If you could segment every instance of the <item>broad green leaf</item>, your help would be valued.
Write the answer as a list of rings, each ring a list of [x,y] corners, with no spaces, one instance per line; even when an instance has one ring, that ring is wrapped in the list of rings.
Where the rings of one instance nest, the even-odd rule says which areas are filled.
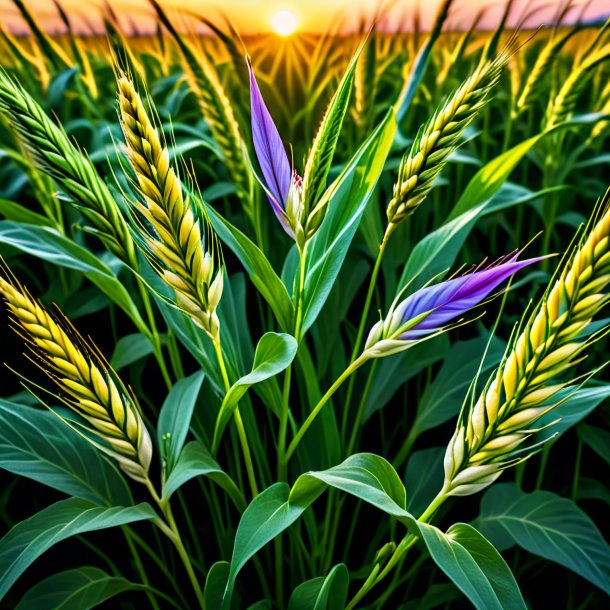
[[[117,371],[153,353],[153,346],[147,337],[141,333],[135,333],[122,337],[116,344],[110,362],[111,366]]]
[[[223,609],[228,610],[236,577],[247,561],[265,545],[294,523],[313,502],[330,486],[348,493],[369,503],[410,526],[417,527],[414,518],[405,510],[406,492],[398,474],[384,458],[373,454],[356,454],[346,459],[343,463],[324,471],[309,472],[300,476],[291,489],[286,483],[276,483],[256,496],[244,512],[237,528],[229,576],[223,602]]]
[[[427,367],[445,358],[450,347],[449,336],[445,333],[434,338],[419,343],[404,352],[394,355],[389,358],[378,359],[370,389],[366,399],[364,414],[367,419],[374,413],[384,407],[404,384]]]
[[[294,312],[292,302],[284,285],[261,250],[245,235],[215,211],[209,204],[206,208],[206,212],[214,229],[224,244],[233,251],[244,267],[258,291],[269,304],[281,328],[286,332],[290,332],[292,328]]]
[[[592,426],[585,424],[581,424],[577,429],[580,439],[589,447],[601,458],[610,466],[610,432],[601,428]]]
[[[214,434],[213,451],[215,453],[224,430],[232,415],[239,401],[250,387],[278,374],[290,365],[296,354],[297,348],[297,342],[291,335],[270,332],[262,336],[256,348],[251,372],[237,380],[228,391],[221,406],[216,423]]]
[[[303,304],[303,334],[313,324],[325,302],[339,272],[368,202],[384,167],[385,160],[389,152],[396,127],[394,111],[391,109],[381,123],[354,155],[340,175],[324,194],[324,198],[328,198],[328,208],[323,223],[308,246]]]
[[[22,224],[10,221],[0,221],[0,242],[10,245],[28,254],[39,258],[56,265],[80,271],[118,306],[126,313],[141,332],[148,334],[147,327],[129,293],[117,278],[109,267],[90,251],[52,229],[39,226]]]
[[[75,498],[70,498],[56,503],[14,526],[0,541],[0,600],[17,579],[36,559],[52,546],[65,539],[78,534],[119,526],[138,521],[154,519],[157,515],[150,505],[144,503],[130,507],[114,507],[106,508],[97,506],[87,501]]]
[[[116,467],[85,439],[67,425],[56,415],[49,411],[20,405],[0,400],[0,467],[8,471],[34,480],[59,490],[64,493],[84,499],[99,505],[129,505],[132,501],[127,483]]]
[[[230,564],[225,561],[218,561],[212,565],[207,574],[204,590],[204,597],[207,608],[219,608],[221,607],[230,569]]]
[[[6,220],[13,221],[20,223],[50,227],[53,227],[53,222],[47,217],[37,213],[13,201],[5,199],[0,199],[0,213]]]
[[[446,447],[434,447],[414,452],[410,457],[408,461],[404,480],[409,500],[407,505],[409,512],[415,515],[421,515],[441,488],[444,480],[443,463]]]
[[[448,220],[452,220],[472,209],[491,199],[499,190],[517,165],[523,158],[547,133],[540,133],[518,144],[490,161],[476,173],[470,181],[449,215]]]
[[[535,437],[537,441],[550,438],[555,435],[559,436],[585,418],[606,399],[610,396],[610,384],[603,384],[591,381],[577,390],[572,387],[560,391],[555,398],[555,402],[565,400],[550,412],[539,419],[536,425],[540,427],[553,423],[553,425],[540,431]]]
[[[413,249],[403,270],[399,284],[399,289],[409,284],[413,291],[435,276],[444,271],[453,264],[459,250],[479,217],[488,211],[494,196],[500,189],[518,163],[546,133],[545,132],[522,142],[489,162],[475,174],[443,225],[423,238]]]
[[[505,343],[494,336],[490,342],[487,336],[455,343],[445,357],[442,366],[433,381],[427,385],[417,405],[417,416],[412,426],[418,434],[435,427],[458,415],[468,389],[478,370],[488,342],[490,343],[485,360],[481,369],[482,381],[486,379],[485,372],[498,364],[505,350]]]
[[[538,491],[527,494],[518,489],[513,483],[495,485],[485,492],[481,505],[481,512],[477,522],[482,532],[493,541],[497,540],[500,548],[517,544],[529,552],[559,564],[573,571],[610,594],[610,547],[589,517],[572,501],[547,491]]]
[[[186,445],[180,454],[175,465],[163,487],[163,501],[168,501],[172,494],[186,482],[198,476],[207,476],[225,490],[232,499],[237,507],[242,510],[244,505],[244,501],[241,493],[233,481],[222,469],[203,444],[198,441],[192,441]]]
[[[526,606],[513,575],[503,558],[488,540],[470,525],[462,523],[452,525],[446,533],[429,524],[419,523],[421,535],[434,561],[466,596],[478,610],[525,610]]]
[[[189,428],[193,411],[199,394],[204,377],[204,372],[198,372],[177,382],[172,388],[164,402],[160,412],[157,428],[157,439],[162,452],[162,457],[166,464],[166,476],[171,472],[184,445]]]
[[[292,593],[289,600],[287,610],[312,610],[316,603],[321,588],[325,581],[325,577],[317,577],[302,583],[295,588]]]
[[[67,570],[53,575],[41,581],[32,587],[23,597],[14,610],[41,610],[45,609],[62,610],[69,610],[91,608],[125,591],[144,590],[142,586],[131,582],[120,576],[112,576],[97,567],[83,566],[76,569]]]
[[[347,598],[349,582],[349,574],[345,564],[339,564],[333,568],[325,579],[323,583],[312,610],[338,610],[344,608]]]

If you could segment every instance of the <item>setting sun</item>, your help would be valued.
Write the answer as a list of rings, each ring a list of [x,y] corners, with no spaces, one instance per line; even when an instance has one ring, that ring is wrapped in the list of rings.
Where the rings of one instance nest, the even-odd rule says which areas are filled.
[[[289,36],[295,32],[298,24],[298,20],[296,14],[290,10],[283,9],[275,12],[271,18],[271,25],[274,32],[281,36]]]

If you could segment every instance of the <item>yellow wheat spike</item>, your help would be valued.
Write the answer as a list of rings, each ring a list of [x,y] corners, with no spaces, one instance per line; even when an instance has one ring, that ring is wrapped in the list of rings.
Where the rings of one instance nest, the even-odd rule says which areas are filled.
[[[53,381],[61,392],[59,396],[64,403],[87,421],[86,428],[103,442],[95,444],[103,451],[117,460],[122,470],[135,480],[146,483],[152,455],[152,443],[137,406],[136,400],[120,381],[117,375],[103,359],[96,348],[87,343],[72,326],[67,327],[67,320],[55,317],[30,295],[16,280],[0,278],[0,291],[7,304],[17,328],[26,341],[32,353],[37,357],[35,362]]]
[[[144,252],[162,278],[175,292],[178,306],[212,337],[218,336],[219,322],[215,311],[222,293],[223,281],[222,269],[215,263],[213,254],[205,250],[202,233],[202,222],[197,216],[189,198],[185,197],[180,179],[170,164],[169,150],[161,142],[158,132],[150,120],[142,102],[131,81],[123,75],[118,82],[121,121],[125,137],[127,154],[136,174],[142,201],[133,203],[137,210],[155,232],[148,231],[140,222],[141,233],[140,237]]]
[[[535,431],[532,427],[539,418],[560,404],[556,394],[570,385],[558,377],[582,359],[583,350],[602,335],[589,335],[586,331],[594,317],[609,300],[610,268],[610,194],[608,190],[603,214],[560,272],[558,277],[510,345],[500,366],[490,378],[478,399],[470,409],[464,409],[445,456],[445,491],[451,495],[467,495],[485,487],[498,477],[504,469],[532,455],[524,443]]]

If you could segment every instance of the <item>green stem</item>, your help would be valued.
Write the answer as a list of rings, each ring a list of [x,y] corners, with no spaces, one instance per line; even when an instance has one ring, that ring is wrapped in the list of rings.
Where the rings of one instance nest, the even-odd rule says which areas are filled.
[[[354,449],[358,433],[369,393],[372,385],[377,364],[377,359],[371,367],[368,374],[366,384],[360,400],[358,410],[356,415],[347,449],[346,456],[350,455]]]
[[[173,543],[183,563],[190,580],[197,599],[202,610],[206,608],[204,596],[187,551],[183,543],[176,523],[172,513],[169,501],[163,502],[157,493],[150,479],[146,479],[145,484],[153,498],[159,507],[165,518],[165,522],[160,520],[157,524],[160,528]]]
[[[149,339],[152,345],[154,355],[157,361],[168,390],[172,389],[172,381],[166,366],[162,351],[160,338],[156,324],[148,292],[141,281],[138,281],[140,293],[147,316],[150,334]]]
[[[392,556],[381,571],[379,565],[375,564],[369,576],[347,606],[345,610],[352,610],[361,599],[373,588],[383,580],[404,557],[407,552],[415,543],[417,539],[415,535],[408,533],[397,546]],[[419,518],[417,522],[426,523],[432,518],[443,503],[447,498],[447,490],[444,486]]]
[[[354,360],[334,382],[310,413],[300,428],[290,444],[286,453],[284,460],[287,464],[301,440],[321,410],[336,391],[348,377],[368,360],[370,356],[362,354],[358,359]]]
[[[378,276],[381,266],[383,255],[390,237],[394,230],[396,225],[389,224],[386,229],[384,236],[381,242],[369,282],[367,293],[359,324],[357,335],[350,360],[353,362],[359,353],[367,321],[370,308],[376,285]],[[342,438],[345,438],[347,431],[347,422],[349,418],[349,410],[354,389],[355,383],[355,375],[350,381],[347,392],[342,423]]]
[[[122,527],[128,546],[133,557],[136,569],[143,583],[147,588],[150,584],[137,549],[132,541],[130,532],[128,528]],[[147,590],[146,594],[153,610],[159,610],[159,606],[153,594]]]
[[[258,493],[256,479],[254,473],[252,458],[245,429],[238,405],[234,410],[234,417],[238,435],[241,445],[250,486],[254,498]],[[212,339],[226,391],[227,393],[231,387],[226,368],[219,338]]]
[[[284,381],[282,397],[282,403],[280,411],[280,422],[278,436],[278,479],[281,481],[286,479],[287,475],[286,441],[289,413],[289,401],[292,371],[292,365],[289,365],[284,376]],[[295,312],[294,336],[298,343],[300,342],[300,335],[302,323],[303,307],[303,302],[307,248],[307,242],[301,251],[299,249],[299,271],[298,288],[296,297]]]

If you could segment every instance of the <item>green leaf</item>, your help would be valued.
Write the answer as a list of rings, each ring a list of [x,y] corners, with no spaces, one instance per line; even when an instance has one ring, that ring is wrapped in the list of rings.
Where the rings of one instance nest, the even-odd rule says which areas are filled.
[[[261,295],[269,304],[281,328],[288,333],[292,330],[294,311],[291,299],[284,285],[261,250],[245,235],[214,210],[211,206],[207,205],[206,212],[214,229],[224,244],[233,251],[244,267],[253,283]]]
[[[504,342],[493,336],[490,342],[488,336],[484,336],[466,341],[456,342],[445,357],[442,365],[433,382],[427,385],[417,405],[417,416],[412,426],[418,434],[444,423],[458,414],[462,405],[468,389],[478,370],[488,342],[490,343],[486,358],[481,369],[482,374],[498,364],[505,350]]]
[[[111,366],[117,371],[153,353],[153,346],[147,337],[141,333],[133,333],[120,338],[115,347],[110,362]]]
[[[15,404],[0,399],[0,467],[12,473],[32,479],[67,494],[87,500],[99,505],[129,505],[132,501],[128,486],[118,469],[84,438],[69,427],[50,411]]]
[[[52,229],[38,226],[22,224],[10,221],[0,221],[0,242],[10,245],[26,253],[56,265],[76,270],[81,272],[119,307],[126,313],[141,332],[148,334],[148,329],[129,293],[113,273],[111,269],[90,251]]]
[[[356,67],[358,60],[367,41],[365,39],[359,46],[352,58],[334,94],[324,115],[308,156],[303,178],[304,200],[304,208],[310,213],[317,206],[325,191],[327,178],[329,173],[349,101]]]
[[[577,430],[579,438],[610,466],[610,433],[606,430],[585,424],[581,424]]]
[[[13,201],[5,199],[0,199],[0,214],[7,220],[13,221],[20,223],[43,226],[49,227],[53,227],[53,222],[47,217],[37,213]]]
[[[338,610],[344,608],[347,598],[349,582],[349,574],[345,564],[339,564],[333,568],[324,581],[315,602],[313,610]]]
[[[87,566],[76,568],[55,574],[39,582],[26,593],[17,605],[15,610],[41,610],[45,609],[62,610],[69,610],[91,608],[125,591],[144,590],[142,586],[131,582],[121,576],[111,576],[99,568]]]
[[[226,587],[230,569],[230,564],[225,561],[218,561],[212,565],[207,575],[204,590],[204,597],[207,608],[220,608],[222,604],[223,596]]]
[[[599,384],[592,381],[577,390],[572,387],[559,391],[555,399],[556,403],[563,400],[560,405],[538,420],[537,427],[542,427],[552,423],[554,424],[540,431],[535,437],[536,441],[549,439],[553,436],[560,436],[569,429],[585,418],[605,400],[610,396],[610,384]]]
[[[408,497],[408,510],[415,515],[421,515],[442,487],[444,479],[443,470],[443,461],[447,447],[433,447],[414,452],[409,458],[406,470],[405,481]]]
[[[503,558],[488,540],[470,525],[462,523],[452,525],[446,533],[429,524],[419,523],[421,534],[434,561],[466,596],[478,610],[525,610],[526,606],[513,575]]]
[[[289,366],[295,357],[297,349],[297,342],[291,335],[270,332],[262,336],[256,348],[251,372],[237,380],[228,391],[221,406],[216,422],[212,447],[213,453],[217,450],[222,434],[232,415],[239,401],[250,387],[278,374]]]
[[[289,600],[287,610],[312,610],[314,607],[322,586],[325,581],[325,577],[317,577],[310,580],[303,582],[294,589]]]
[[[144,503],[130,507],[100,507],[81,499],[71,498],[56,503],[14,526],[0,541],[0,600],[17,579],[37,558],[53,545],[69,537],[88,532],[119,526],[138,521],[154,519],[157,515],[150,505]]]
[[[286,483],[276,483],[257,495],[244,512],[237,528],[231,562],[231,567],[223,602],[223,609],[228,610],[236,577],[247,561],[265,545],[294,523],[313,502],[330,486],[351,494],[396,517],[405,523],[417,527],[414,518],[405,510],[406,492],[398,474],[384,458],[373,454],[358,454],[348,457],[343,463],[324,471],[310,472],[300,475],[291,490]]]
[[[203,382],[204,372],[198,372],[177,382],[172,388],[164,402],[159,415],[157,430],[157,439],[162,451],[162,457],[166,464],[166,476],[171,472],[184,445],[189,428],[193,411]]]
[[[206,447],[198,441],[192,441],[185,446],[164,485],[162,498],[164,502],[168,501],[172,494],[186,482],[198,476],[207,476],[225,490],[239,509],[243,511],[244,501],[241,493],[233,481],[222,469],[210,454]]]
[[[493,541],[497,539],[500,547],[506,547],[517,544],[529,552],[559,564],[573,571],[610,594],[610,547],[589,517],[572,501],[547,491],[538,491],[528,494],[521,491],[512,483],[496,485],[488,490],[483,497],[478,524],[482,532]]]
[[[399,290],[410,283],[412,292],[440,273],[447,270],[453,263],[466,238],[474,226],[478,218],[489,210],[494,195],[498,192],[513,170],[521,160],[541,138],[545,136],[546,132],[528,139],[505,152],[489,162],[475,174],[443,225],[427,235],[413,248],[402,273],[399,283]]]
[[[390,149],[396,127],[395,112],[391,109],[381,123],[353,156],[340,175],[325,193],[324,198],[328,199],[328,210],[320,228],[308,245],[303,304],[303,333],[313,324],[325,302],[340,270],[352,240],[357,230],[366,207],[384,167],[385,161]]]

